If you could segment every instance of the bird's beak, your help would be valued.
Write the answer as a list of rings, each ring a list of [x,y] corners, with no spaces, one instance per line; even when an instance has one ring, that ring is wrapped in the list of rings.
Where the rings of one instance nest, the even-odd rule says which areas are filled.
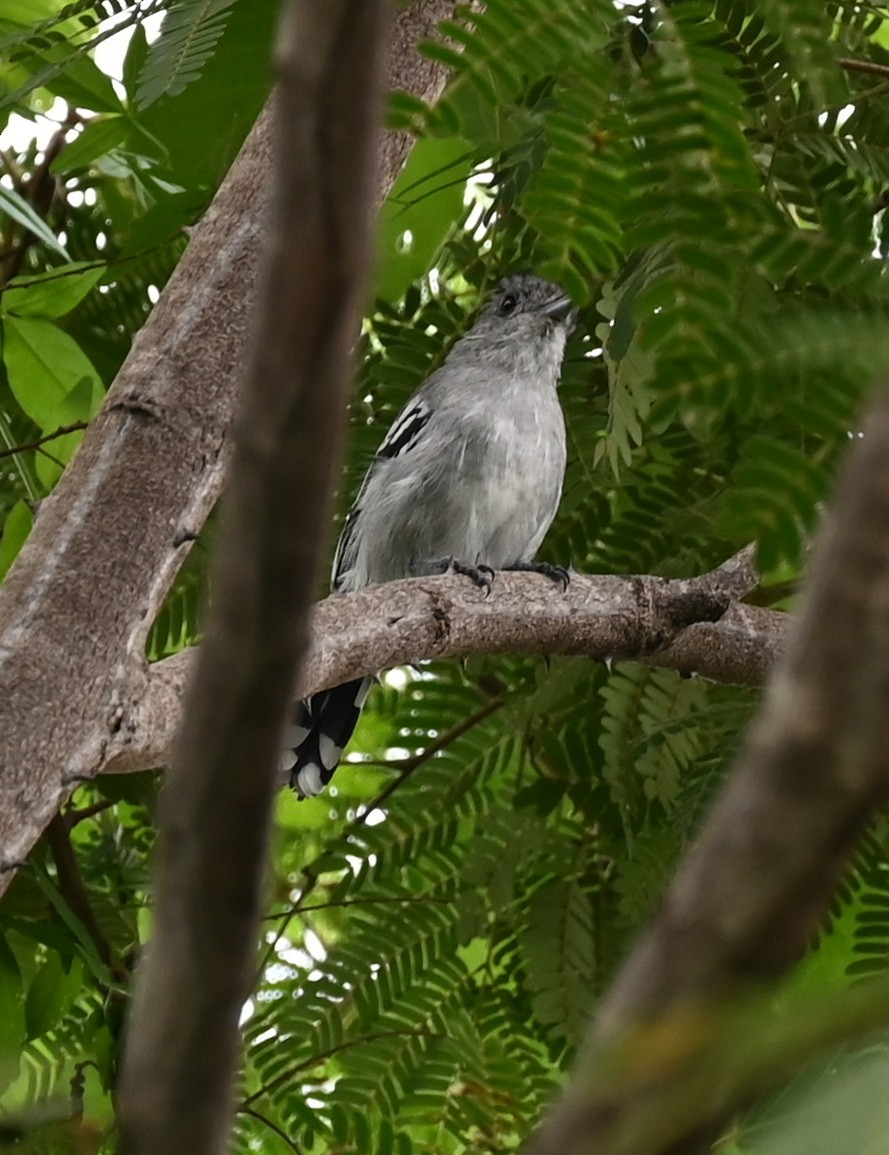
[[[570,333],[573,329],[576,322],[577,312],[568,296],[562,295],[547,303],[541,311],[544,315],[549,316],[564,324]]]

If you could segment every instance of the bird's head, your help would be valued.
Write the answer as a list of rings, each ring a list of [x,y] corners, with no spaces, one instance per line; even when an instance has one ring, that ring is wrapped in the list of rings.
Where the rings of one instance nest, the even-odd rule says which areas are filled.
[[[544,280],[532,274],[522,273],[503,278],[485,307],[479,320],[479,325],[492,332],[496,331],[504,336],[535,331],[545,332],[557,326],[563,327],[565,336],[570,335],[576,322],[577,311],[563,288],[555,282]]]

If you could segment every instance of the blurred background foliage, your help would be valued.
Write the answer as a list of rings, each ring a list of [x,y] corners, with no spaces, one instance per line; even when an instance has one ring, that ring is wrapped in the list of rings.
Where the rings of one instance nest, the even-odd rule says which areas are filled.
[[[763,581],[759,603],[790,609],[806,546],[867,390],[885,369],[889,182],[889,9],[872,3],[799,0],[493,0],[424,50],[453,65],[453,80],[435,109],[392,93],[388,121],[419,140],[383,210],[339,506],[346,507],[377,444],[403,401],[443,356],[502,273],[527,267],[561,280],[581,307],[561,386],[570,438],[563,506],[541,556],[590,572],[696,575],[756,540]],[[279,799],[255,994],[244,1009],[244,1066],[237,1123],[237,1152],[506,1152],[516,1150],[563,1079],[592,1007],[657,900],[736,749],[757,694],[636,665],[518,658],[430,664],[385,675],[369,701],[348,762],[321,799]],[[0,0],[0,526],[0,576],[15,559],[40,501],[53,488],[267,95],[276,0]],[[105,778],[78,790],[0,906],[0,1149],[81,1153],[113,1150],[114,1078],[129,979],[150,926],[148,871],[159,775]],[[888,1121],[871,1109],[888,1060],[880,1043],[803,1073],[791,1089],[737,1121],[722,1150],[767,1153],[883,1149]],[[790,983],[798,991],[834,989],[885,972],[889,961],[887,829],[881,821],[863,845],[822,935]],[[152,632],[148,655],[156,660],[199,640],[208,534],[192,552]],[[130,33],[114,83],[105,46]]]

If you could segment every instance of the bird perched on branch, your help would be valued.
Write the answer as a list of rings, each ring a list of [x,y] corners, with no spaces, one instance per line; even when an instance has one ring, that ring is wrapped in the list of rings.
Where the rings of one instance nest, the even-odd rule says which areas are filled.
[[[456,342],[443,365],[420,386],[397,417],[371,463],[353,507],[345,521],[333,562],[332,589],[346,594],[374,583],[453,570],[489,589],[495,570],[523,570],[541,573],[567,586],[567,570],[532,560],[555,515],[560,500],[566,461],[565,425],[556,391],[567,337],[573,329],[576,313],[560,285],[525,274],[505,277],[471,329]],[[293,788],[302,797],[316,795],[329,783],[357,721],[372,680],[367,676],[314,695],[297,705],[285,763]]]

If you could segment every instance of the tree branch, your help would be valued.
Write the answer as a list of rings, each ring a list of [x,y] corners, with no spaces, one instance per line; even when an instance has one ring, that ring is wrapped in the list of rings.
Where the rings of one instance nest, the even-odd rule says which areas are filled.
[[[837,62],[841,68],[847,71],[862,73],[869,75],[877,76],[885,79],[889,79],[889,66],[884,65],[868,60],[849,58],[839,58]],[[855,96],[851,97],[854,101]]]
[[[48,142],[40,162],[30,175],[30,179],[24,185],[20,184],[20,190],[37,213],[43,217],[49,213],[57,194],[57,181],[50,166],[63,150],[68,132],[81,120],[76,110],[71,108]],[[7,251],[0,265],[0,285],[5,286],[21,269],[28,251],[36,241],[36,237],[28,228],[15,222],[10,222],[10,232],[3,241]],[[18,236],[17,242],[9,243],[9,238]]]
[[[283,1129],[266,1116],[255,1109],[247,1106],[242,1106],[238,1109],[240,1113],[249,1116],[262,1123],[277,1135],[291,1150],[300,1155],[302,1150],[287,1134]]]
[[[464,657],[482,653],[571,654],[595,658],[631,658],[732,684],[758,685],[764,681],[789,631],[786,614],[736,603],[758,581],[747,550],[703,577],[673,582],[661,578],[574,575],[565,594],[536,574],[499,573],[488,598],[463,577],[449,576],[392,582],[351,595],[330,597],[314,608],[312,645],[301,674],[298,692],[301,696],[365,674],[433,658]],[[182,692],[194,655],[188,650],[152,666],[145,696],[123,715],[121,725],[107,747],[104,762],[85,773],[130,772],[168,764],[170,746],[179,715]]]
[[[803,610],[789,648],[774,674],[760,715],[698,840],[677,873],[663,905],[600,1006],[581,1064],[567,1095],[527,1151],[527,1155],[649,1155],[707,1150],[727,1112],[739,1103],[725,1100],[718,1077],[696,1093],[693,1119],[675,1110],[709,1053],[698,1044],[718,1011],[785,972],[802,954],[820,924],[857,839],[889,790],[889,403],[884,396],[874,408],[840,481],[832,515],[822,531]],[[658,1061],[649,1062],[651,1047],[660,1047]]]
[[[0,450],[0,459],[30,451],[37,450],[49,442],[76,431],[85,430],[88,426],[88,422],[78,421],[68,425],[59,427],[51,433],[42,436],[30,442],[6,449]]]
[[[0,591],[0,893],[9,882],[11,866],[23,860],[76,781],[91,776],[106,759],[107,748],[145,694],[149,677],[144,655],[147,632],[187,552],[186,533],[199,530],[221,491],[227,433],[254,300],[265,198],[264,182],[270,166],[268,109],[249,136],[134,346],[78,451],[51,496],[43,503],[33,531]],[[445,84],[447,69],[415,52],[418,39],[434,35],[439,21],[454,14],[457,0],[415,0],[396,15],[389,72],[389,85],[434,102]],[[408,154],[410,137],[390,133],[381,138],[375,201],[384,201]]]
[[[56,869],[59,891],[92,940],[99,958],[119,981],[124,982],[128,979],[127,971],[114,957],[110,944],[98,922],[70,840],[70,826],[63,816],[57,814],[47,826],[47,839]]]
[[[163,802],[157,869],[154,933],[139,971],[127,1035],[120,1091],[120,1151],[125,1155],[189,1155],[227,1151],[232,1092],[239,1052],[238,1017],[251,988],[270,812],[296,666],[308,644],[310,607],[323,552],[369,261],[374,149],[381,106],[388,0],[290,0],[282,9],[278,54],[279,87],[275,118],[275,182],[261,299],[211,583],[214,596]]]

